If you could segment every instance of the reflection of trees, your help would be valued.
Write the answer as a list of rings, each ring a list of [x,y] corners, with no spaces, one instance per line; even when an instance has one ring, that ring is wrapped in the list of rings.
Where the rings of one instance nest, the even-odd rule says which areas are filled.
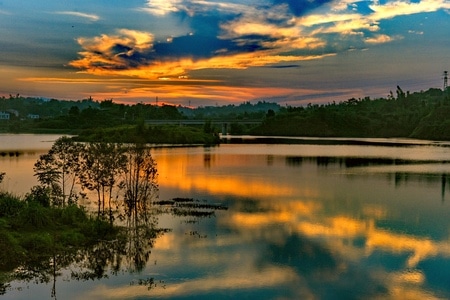
[[[127,224],[126,243],[125,248],[127,255],[127,261],[128,270],[136,271],[139,272],[143,270],[150,257],[151,249],[154,245],[154,241],[159,235],[161,231],[156,228],[157,223],[157,219],[148,217],[142,218],[133,215],[128,217]]]
[[[71,280],[84,281],[98,280],[107,278],[111,275],[115,276],[123,271],[130,272],[139,272],[143,270],[147,263],[150,257],[151,250],[156,239],[163,231],[157,228],[157,218],[149,214],[145,219],[141,214],[137,214],[137,218],[133,215],[126,220],[126,226],[120,228],[116,239],[110,240],[106,239],[97,241],[94,245],[89,246],[83,249],[70,249],[62,251],[59,249],[54,249],[53,253],[36,253],[18,268],[14,271],[9,280],[17,280],[26,282],[45,283],[53,282],[51,294],[56,299],[57,292],[56,279],[62,275],[65,269],[70,270],[70,276]],[[8,286],[5,282],[0,285],[0,293],[7,293]]]

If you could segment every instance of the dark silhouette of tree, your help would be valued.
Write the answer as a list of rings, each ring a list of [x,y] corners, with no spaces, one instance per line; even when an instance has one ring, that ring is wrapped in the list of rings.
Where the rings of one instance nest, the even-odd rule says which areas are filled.
[[[116,187],[120,191],[120,186],[118,180],[121,174],[123,174],[126,170],[126,157],[124,153],[125,148],[121,144],[109,143],[91,143],[86,145],[84,152],[82,153],[82,157],[79,175],[82,187],[91,191],[95,191],[97,195],[98,211],[98,216],[105,216],[105,205],[108,204],[109,217],[112,224],[113,217],[112,214],[112,204],[113,192]]]
[[[74,142],[68,137],[60,137],[53,145],[49,152],[40,156],[40,157],[34,166],[35,175],[40,183],[50,189],[51,198],[54,205],[59,205],[64,206],[76,202],[76,194],[74,189],[79,169],[79,160],[83,147],[82,145]]]
[[[158,190],[157,179],[158,174],[157,173],[156,163],[152,156],[149,148],[142,144],[135,144],[129,147],[127,153],[127,165],[123,183],[125,191],[124,199],[125,205],[125,211],[128,216],[133,215],[138,216],[138,214],[143,214],[143,217],[146,218],[151,202],[157,195]]]

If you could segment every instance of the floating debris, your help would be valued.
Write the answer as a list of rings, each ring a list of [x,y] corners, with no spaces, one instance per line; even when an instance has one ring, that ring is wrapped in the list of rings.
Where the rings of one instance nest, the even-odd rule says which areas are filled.
[[[154,208],[160,213],[170,213],[175,216],[181,216],[186,217],[186,216],[202,218],[206,217],[210,217],[215,215],[215,211],[220,210],[228,210],[228,207],[221,204],[209,204],[207,200],[202,201],[191,198],[184,198],[179,197],[169,200],[165,200],[155,201],[151,203],[155,206],[159,206],[159,208]]]

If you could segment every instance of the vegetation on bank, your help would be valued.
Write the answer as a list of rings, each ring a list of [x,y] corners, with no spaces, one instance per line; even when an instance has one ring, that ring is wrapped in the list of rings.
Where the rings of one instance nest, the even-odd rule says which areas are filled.
[[[48,152],[40,156],[33,169],[39,185],[35,186],[22,198],[0,190],[0,295],[6,294],[12,288],[9,282],[13,280],[50,283],[53,278],[52,297],[56,298],[56,278],[62,274],[61,270],[65,268],[69,273],[65,273],[73,280],[91,280],[100,279],[123,270],[129,272],[142,271],[148,262],[153,244],[158,236],[169,230],[157,227],[157,214],[170,214],[176,217],[207,218],[214,216],[215,211],[228,209],[223,205],[213,204],[189,198],[175,198],[171,200],[159,201],[158,196],[157,174],[156,161],[151,157],[150,149],[142,144],[125,145],[118,143],[99,142],[91,143],[79,143],[68,137],[61,137],[56,141]],[[78,204],[81,198],[85,199],[86,208]],[[0,172],[0,183],[5,176],[5,172]]]
[[[99,251],[99,247],[104,249],[108,259],[114,256],[113,252],[123,253],[130,230],[144,241],[155,238],[159,232],[149,214],[151,204],[158,194],[156,162],[152,158],[149,148],[139,144],[125,146],[117,143],[77,143],[67,137],[62,137],[56,141],[48,153],[41,155],[34,166],[34,171],[40,185],[35,186],[22,199],[5,192],[0,192],[0,294],[4,293],[5,283],[11,278],[29,280],[42,273],[48,275],[53,267],[53,272],[78,260],[89,259],[90,254],[83,254],[79,251]],[[90,262],[93,270],[91,275],[76,274],[75,277],[103,276],[104,268],[109,262],[103,259],[99,270],[95,254]],[[79,198],[92,199],[97,206],[97,214],[94,208],[90,211],[78,205]],[[0,182],[4,177],[5,173],[0,173]],[[112,245],[116,245],[119,249],[110,249]],[[124,222],[133,228],[124,227]],[[121,221],[118,225],[115,220]],[[145,253],[139,256],[146,257]]]
[[[82,131],[73,139],[77,141],[90,142],[104,142],[135,143],[166,144],[196,144],[209,145],[218,144],[220,141],[219,135],[214,131],[203,128],[175,125],[153,126],[146,126],[142,123],[139,125],[127,125],[108,128],[90,128]]]
[[[86,210],[74,204],[65,207],[49,206],[42,203],[38,195],[28,194],[25,199],[2,192],[0,196],[0,273],[10,272],[20,266],[27,266],[32,269],[32,265],[48,261],[55,255],[67,254],[83,247],[92,246],[100,240],[117,238],[118,230],[106,221],[89,215]],[[0,282],[3,280],[0,275]]]
[[[221,128],[212,127],[210,121],[218,119],[229,121],[249,119],[263,119],[269,109],[275,111],[279,110],[279,105],[274,103],[259,102],[255,105],[248,102],[235,106],[234,105],[203,107],[194,108],[168,105],[156,105],[140,103],[129,105],[115,103],[111,100],[97,101],[90,99],[78,101],[69,101],[50,99],[25,98],[18,95],[7,98],[0,97],[0,113],[8,114],[9,119],[5,120],[0,119],[0,132],[23,133],[50,133],[80,135],[80,140],[89,141],[131,142],[142,141],[149,143],[198,144],[213,144],[218,142],[217,134]],[[206,121],[206,125],[174,126],[163,125],[146,127],[145,120],[187,120],[185,119]],[[237,126],[232,126],[233,133],[239,133],[244,129]],[[105,131],[109,136],[105,137],[101,136]]]
[[[395,97],[392,93],[386,98],[372,100],[367,97],[363,99],[353,99],[340,103],[331,103],[324,105],[309,105],[305,107],[290,107],[285,111],[267,119],[262,125],[251,130],[251,134],[263,135],[331,137],[397,137],[442,140],[450,140],[450,90],[430,89],[424,92],[406,93],[398,86]]]

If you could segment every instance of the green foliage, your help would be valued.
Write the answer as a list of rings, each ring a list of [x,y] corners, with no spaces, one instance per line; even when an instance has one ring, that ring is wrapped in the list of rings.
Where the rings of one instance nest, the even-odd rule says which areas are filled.
[[[76,205],[70,205],[65,208],[66,209],[61,210],[60,221],[63,225],[73,226],[75,225],[79,225],[89,221],[89,219],[87,215],[87,212],[83,208]]]
[[[38,203],[34,202],[29,202],[19,213],[17,218],[13,221],[17,228],[34,229],[40,229],[45,228],[50,226],[54,226],[54,222],[51,219],[49,215],[49,210],[44,207]]]
[[[44,207],[49,207],[51,203],[50,198],[50,190],[48,187],[40,186],[36,186],[32,187],[30,192],[25,195],[25,199],[28,203],[32,202],[36,202],[43,206]]]
[[[21,242],[21,246],[25,249],[27,249],[28,254],[34,255],[38,253],[52,253],[53,249],[54,241],[51,235],[47,233],[33,233],[23,236]]]
[[[22,209],[25,205],[25,202],[12,195],[8,193],[0,193],[0,218],[4,217],[8,217],[11,218],[17,216]]]
[[[431,89],[427,91],[414,93],[405,92],[398,86],[395,99],[393,93],[386,99],[352,99],[338,104],[332,103],[325,105],[314,105],[310,104],[306,107],[295,108],[291,107],[276,115],[266,119],[262,125],[252,130],[251,134],[264,135],[301,136],[336,137],[410,137],[426,139],[450,140],[450,122],[448,118],[450,111],[450,100],[445,92],[438,89]]]
[[[85,210],[75,205],[70,205],[63,208],[42,206],[38,201],[26,201],[8,194],[0,194],[0,271],[5,272],[11,271],[21,265],[34,264],[46,261],[55,254],[66,252],[69,248],[74,249],[94,244],[103,239],[114,239],[118,233],[118,229],[110,226],[108,222],[98,219],[89,217]]]
[[[80,166],[79,162],[81,153],[83,153],[83,145],[76,143],[70,138],[64,136],[55,141],[48,153],[41,155],[37,162],[35,163],[34,168],[35,175],[39,181],[43,186],[39,188],[37,187],[32,190],[30,194],[30,198],[34,198],[38,201],[45,205],[47,201],[55,205],[60,205],[64,206],[75,202],[76,198],[74,188],[76,180],[76,174]]]
[[[182,126],[172,126],[168,125],[164,126],[150,126],[150,127],[139,125],[141,126],[120,126],[112,128],[96,129],[91,129],[81,132],[76,139],[77,141],[92,142],[110,142],[131,143],[180,144],[216,144],[220,141],[218,137],[215,133],[206,132],[204,127],[203,129],[194,127]],[[206,131],[210,131],[213,129],[208,129]]]
[[[13,237],[11,233],[4,229],[0,228],[0,271],[7,271],[11,270],[17,266],[20,262],[24,260],[24,250],[19,243],[19,241]]]

